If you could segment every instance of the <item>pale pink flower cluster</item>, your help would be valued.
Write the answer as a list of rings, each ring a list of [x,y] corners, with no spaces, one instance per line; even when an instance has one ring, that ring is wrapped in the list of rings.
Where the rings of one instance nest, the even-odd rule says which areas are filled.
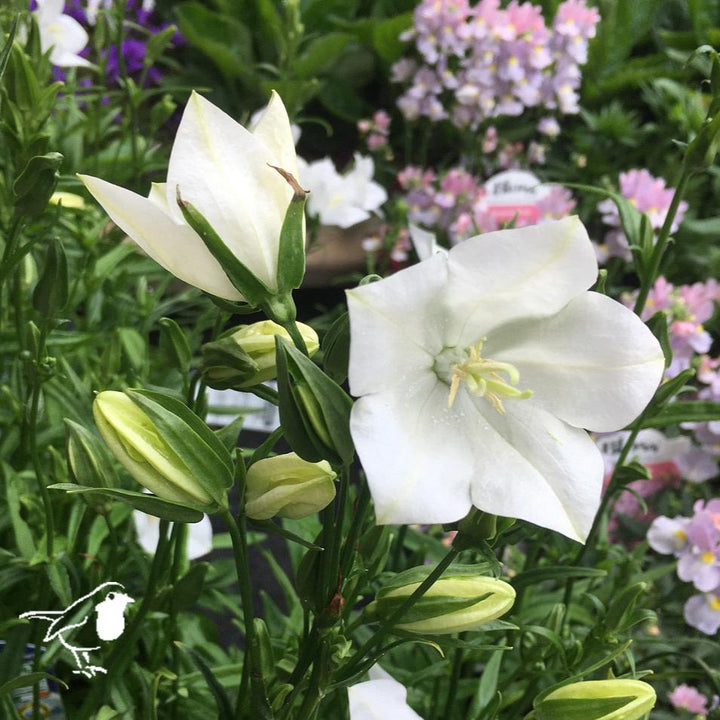
[[[715,279],[676,287],[661,276],[656,281],[649,294],[641,317],[646,320],[659,311],[664,311],[667,317],[670,339],[673,352],[673,361],[666,373],[668,377],[673,377],[683,370],[689,368],[694,357],[708,352],[712,343],[712,338],[703,325],[713,316],[716,302],[720,300],[720,285]],[[632,306],[634,295],[626,296],[626,304]]]
[[[700,593],[692,596],[686,603],[684,609],[684,618],[689,625],[708,635],[715,635],[720,627],[720,499],[715,498],[706,503],[702,500],[695,503],[693,518],[678,516],[674,518],[662,516],[655,519],[648,530],[647,539],[650,547],[662,554],[672,554],[678,558],[677,573],[679,578],[685,582],[691,582]]]
[[[458,127],[475,129],[484,119],[505,115],[518,116],[528,107],[540,107],[563,114],[578,112],[578,90],[581,80],[580,66],[586,62],[588,40],[594,36],[599,17],[597,10],[586,5],[584,0],[566,0],[559,6],[551,27],[547,26],[539,6],[513,1],[503,10],[498,0],[482,0],[473,6],[466,0],[422,0],[414,12],[414,26],[400,37],[405,40],[413,40],[418,59],[403,58],[392,67],[392,79],[408,86],[397,103],[406,118],[412,120],[425,116],[434,122],[448,118]]]
[[[708,712],[708,699],[694,687],[683,684],[679,684],[672,692],[668,694],[668,699],[675,709],[684,710],[702,717],[706,717]]]
[[[656,234],[664,224],[675,190],[666,186],[665,179],[652,176],[647,169],[633,169],[619,175],[620,194],[629,200],[640,211],[646,213]],[[605,235],[604,242],[596,247],[599,262],[604,262],[611,257],[620,257],[628,261],[632,258],[627,239],[623,232],[618,211],[614,202],[609,198],[598,203],[598,209],[602,214],[602,221],[612,229]],[[681,223],[688,206],[683,200],[679,205],[671,227],[671,232],[675,232]]]
[[[391,119],[387,112],[383,110],[377,110],[370,119],[362,119],[358,121],[357,126],[358,130],[370,152],[377,152],[388,148],[388,140],[390,131]]]
[[[480,179],[462,168],[453,168],[441,174],[409,165],[398,174],[397,180],[403,192],[409,222],[419,225],[445,236],[451,246],[474,235],[499,229],[500,223],[488,204],[486,191]],[[569,216],[575,206],[570,192],[561,186],[552,186],[548,195],[538,202],[541,223]],[[518,218],[515,227],[521,227],[530,223]]]

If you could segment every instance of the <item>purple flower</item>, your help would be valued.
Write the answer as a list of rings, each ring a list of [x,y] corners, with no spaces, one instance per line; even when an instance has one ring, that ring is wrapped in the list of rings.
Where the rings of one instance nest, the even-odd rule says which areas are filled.
[[[686,528],[691,519],[686,517],[678,516],[672,519],[664,516],[660,516],[653,521],[647,533],[647,540],[650,547],[658,553],[680,555],[688,546],[688,539]]]
[[[695,628],[708,635],[715,635],[720,627],[720,597],[715,593],[706,593],[694,595],[686,602],[684,609],[684,618],[688,625]]]

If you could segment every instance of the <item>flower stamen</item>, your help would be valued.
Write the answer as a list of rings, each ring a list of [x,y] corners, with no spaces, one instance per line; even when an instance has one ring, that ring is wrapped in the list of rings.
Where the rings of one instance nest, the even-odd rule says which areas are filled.
[[[482,357],[481,352],[485,337],[468,348],[468,355],[466,359],[453,365],[451,369],[450,391],[448,401],[448,408],[453,406],[461,381],[465,383],[467,388],[470,393],[487,399],[498,413],[503,415],[506,411],[501,398],[526,399],[532,396],[533,390],[518,390],[515,386],[519,381],[519,372],[514,365]]]

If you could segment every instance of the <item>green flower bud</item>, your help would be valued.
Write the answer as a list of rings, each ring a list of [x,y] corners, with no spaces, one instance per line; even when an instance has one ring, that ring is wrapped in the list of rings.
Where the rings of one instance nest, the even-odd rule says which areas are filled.
[[[400,623],[394,625],[395,629],[414,633],[429,634],[446,634],[475,629],[505,614],[512,607],[515,597],[515,589],[504,581],[480,575],[474,566],[458,566],[447,570],[407,612]],[[432,570],[432,566],[422,566],[401,573],[377,593],[375,611],[380,618],[389,618],[398,608],[417,588]]]
[[[240,389],[254,386],[276,377],[277,373],[276,360],[275,335],[292,342],[288,331],[270,319],[249,325],[242,326],[216,341],[203,345],[203,374],[208,386],[218,389]],[[305,343],[311,357],[319,349],[319,340],[316,332],[308,325],[296,323]]]
[[[97,395],[93,404],[93,412],[96,424],[104,440],[117,459],[138,482],[159,498],[192,506],[210,506],[216,504],[214,499],[180,456],[181,450],[172,446],[159,432],[155,424],[146,413],[126,393],[114,391],[103,391]],[[183,423],[183,430],[187,435],[196,434],[193,427]],[[177,417],[178,424],[183,421]]]
[[[648,684],[639,680],[625,679],[610,679],[606,680],[578,682],[563,686],[545,696],[536,704],[534,716],[537,720],[634,720],[646,716],[655,705],[656,697],[654,689]]]
[[[336,476],[328,462],[324,461],[313,463],[303,460],[294,453],[289,453],[261,460],[251,465],[247,472],[246,481],[246,501],[245,510],[248,517],[258,520],[265,520],[277,515],[288,518],[295,519],[306,517],[326,507],[335,498],[335,489],[334,480]]]

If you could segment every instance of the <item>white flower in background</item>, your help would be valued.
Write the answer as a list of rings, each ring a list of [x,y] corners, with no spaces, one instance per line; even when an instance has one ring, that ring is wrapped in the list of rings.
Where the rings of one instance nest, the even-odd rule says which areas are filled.
[[[209,553],[212,549],[212,528],[210,518],[205,514],[200,522],[188,524],[187,553],[189,559],[193,560]],[[138,541],[145,552],[154,556],[159,538],[159,528],[160,520],[156,517],[134,509],[132,514]]]
[[[33,13],[38,25],[41,48],[44,53],[50,50],[50,61],[53,65],[62,67],[85,66],[91,64],[86,60],[78,55],[86,46],[89,38],[87,33],[80,23],[70,16],[63,13],[64,5],[64,0],[37,0],[37,8]]]
[[[414,224],[410,223],[409,228],[410,237],[414,248],[418,257],[421,261],[429,258],[436,253],[447,255],[448,250],[438,244],[435,234],[424,229]]]
[[[203,97],[193,92],[183,115],[171,153],[166,184],[153,184],[148,198],[94,177],[79,176],[88,189],[116,224],[156,261],[179,278],[211,294],[230,300],[243,299],[202,240],[185,221],[176,201],[177,190],[200,211],[235,256],[272,291],[277,289],[277,269],[280,232],[293,191],[288,183],[271,165],[282,168],[297,177],[298,167],[288,116],[279,95],[274,94],[256,126],[250,132]]]
[[[387,201],[387,194],[383,187],[372,180],[374,173],[374,163],[371,157],[363,157],[356,153],[354,157],[354,167],[345,174],[338,173],[331,159],[327,157],[308,164],[300,158],[300,185],[311,192],[307,197],[307,211],[309,215],[317,216],[323,225],[335,225],[346,229],[367,219]]]
[[[348,687],[348,692],[350,720],[386,720],[390,718],[394,720],[422,720],[420,716],[407,705],[406,698],[407,692],[405,687],[376,664],[369,672],[371,680]]]
[[[576,216],[547,224],[484,234],[457,245],[445,256],[437,254],[388,278],[347,292],[351,327],[349,380],[352,393],[358,397],[351,415],[351,431],[369,482],[379,523],[441,523],[462,519],[473,505],[489,513],[523,519],[582,541],[586,538],[598,507],[604,471],[601,453],[583,428],[606,432],[626,426],[645,407],[660,382],[664,363],[660,344],[637,316],[607,296],[587,291],[597,277],[597,263],[585,229]]]

